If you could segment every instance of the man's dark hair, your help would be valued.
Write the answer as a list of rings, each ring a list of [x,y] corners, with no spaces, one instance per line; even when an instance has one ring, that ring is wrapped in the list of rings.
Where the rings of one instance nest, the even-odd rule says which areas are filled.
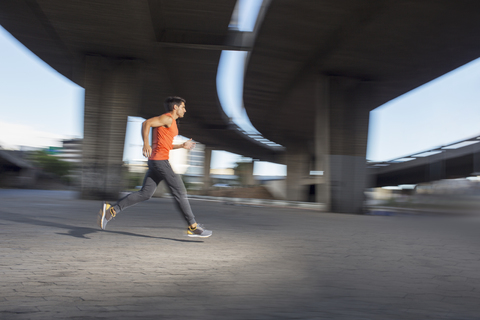
[[[174,106],[175,105],[179,105],[183,102],[185,104],[186,104],[186,100],[180,97],[176,96],[171,96],[165,99],[164,106],[167,112],[171,112],[173,110]]]

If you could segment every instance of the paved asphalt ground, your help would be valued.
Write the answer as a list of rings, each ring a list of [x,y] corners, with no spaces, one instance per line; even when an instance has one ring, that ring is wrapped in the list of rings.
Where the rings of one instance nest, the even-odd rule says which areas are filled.
[[[203,240],[193,240],[184,235],[184,226],[170,199],[152,199],[123,212],[101,232],[96,225],[96,215],[101,202],[77,200],[73,192],[59,191],[0,190],[0,319],[356,319],[480,319],[480,216],[434,215],[425,216],[417,215],[377,216],[322,213],[313,210],[227,205],[221,203],[196,200],[190,201],[198,220],[213,231],[213,237]]]

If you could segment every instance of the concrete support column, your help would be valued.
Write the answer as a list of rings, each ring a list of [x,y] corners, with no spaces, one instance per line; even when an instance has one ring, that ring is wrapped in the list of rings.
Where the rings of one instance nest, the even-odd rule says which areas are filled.
[[[122,170],[124,142],[128,115],[134,114],[134,108],[138,107],[139,101],[139,65],[137,61],[120,59],[110,59],[99,56],[85,56],[85,65],[84,81],[85,93],[84,130],[81,193],[83,199],[116,199],[123,186]]]
[[[254,169],[254,161],[245,164],[245,170],[244,175],[245,181],[245,185],[250,186],[251,186],[255,185],[255,181],[253,173]]]
[[[332,212],[361,213],[364,199],[364,192],[366,185],[366,152],[368,133],[369,110],[368,105],[369,92],[368,85],[358,80],[341,77],[330,77],[330,111],[329,118],[332,125],[330,129],[330,159],[329,163],[330,173],[330,208]]]
[[[296,150],[292,147],[288,147],[286,155],[287,175],[286,179],[287,191],[287,199],[293,201],[308,201],[308,190],[309,186],[303,182],[308,178],[309,170],[309,155],[307,152],[300,150]]]
[[[329,123],[330,93],[329,78],[326,76],[317,76],[315,87],[315,102],[316,112],[315,116],[314,147],[314,170],[318,173],[322,172],[323,183],[316,184],[315,195],[315,201],[321,203],[325,204],[325,210],[330,211],[331,200],[330,183],[330,159],[329,155],[330,151],[330,121]]]
[[[210,177],[211,162],[211,158],[213,149],[210,147],[205,146],[204,153],[203,177],[203,191],[208,191],[212,185],[211,176]]]
[[[330,172],[331,212],[347,213],[361,213],[364,199],[364,192],[366,185],[366,161],[365,157],[358,156],[338,155],[332,155],[330,158]]]
[[[254,161],[249,161],[251,162],[241,162],[237,163],[237,165],[234,170],[235,175],[238,177],[241,186],[250,186],[255,185],[254,175],[253,177]]]
[[[369,108],[371,101],[371,91],[367,82],[352,78],[320,75],[313,75],[304,78],[294,86],[284,100],[285,113],[292,111],[292,117],[314,117],[313,121],[309,118],[301,122],[295,121],[294,125],[312,126],[314,134],[311,139],[294,136],[295,132],[288,132],[288,127],[284,129],[290,139],[286,145],[287,183],[287,199],[301,201],[314,201],[325,204],[326,209],[334,212],[357,213],[362,212],[364,192],[366,183],[366,152],[368,133]],[[314,105],[313,113],[304,113],[311,111],[303,105]],[[295,114],[296,110],[300,110],[300,114]],[[311,175],[310,171],[316,172]]]

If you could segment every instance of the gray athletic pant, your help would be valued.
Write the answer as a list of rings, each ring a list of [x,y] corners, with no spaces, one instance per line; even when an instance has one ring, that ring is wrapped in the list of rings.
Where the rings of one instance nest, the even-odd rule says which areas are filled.
[[[118,213],[133,205],[151,198],[160,182],[164,179],[168,186],[175,201],[177,207],[182,213],[189,226],[196,223],[195,219],[188,201],[186,191],[183,183],[179,177],[173,171],[168,160],[148,160],[148,170],[145,176],[142,188],[138,192],[134,192],[119,200],[114,206],[115,213]]]

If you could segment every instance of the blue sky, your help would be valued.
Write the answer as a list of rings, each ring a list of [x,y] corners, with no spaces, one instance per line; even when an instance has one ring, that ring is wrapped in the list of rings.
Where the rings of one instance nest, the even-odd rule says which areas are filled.
[[[370,113],[370,120],[367,158],[378,161],[389,160],[409,155],[475,136],[480,134],[480,58],[459,68],[381,106]]]
[[[369,132],[368,158],[374,160],[388,160],[419,152],[442,145],[451,143],[480,134],[480,60],[476,60],[444,76],[386,104],[371,112],[371,118]],[[58,140],[83,136],[83,114],[84,90],[59,74],[27,50],[0,26],[0,145],[5,148],[15,148],[21,145],[44,147],[51,145],[59,145]]]
[[[45,146],[52,143],[59,138],[79,137],[83,136],[83,115],[84,89],[73,83],[59,74],[28,50],[0,26],[0,145],[4,147],[13,147],[19,143],[29,146]]]

